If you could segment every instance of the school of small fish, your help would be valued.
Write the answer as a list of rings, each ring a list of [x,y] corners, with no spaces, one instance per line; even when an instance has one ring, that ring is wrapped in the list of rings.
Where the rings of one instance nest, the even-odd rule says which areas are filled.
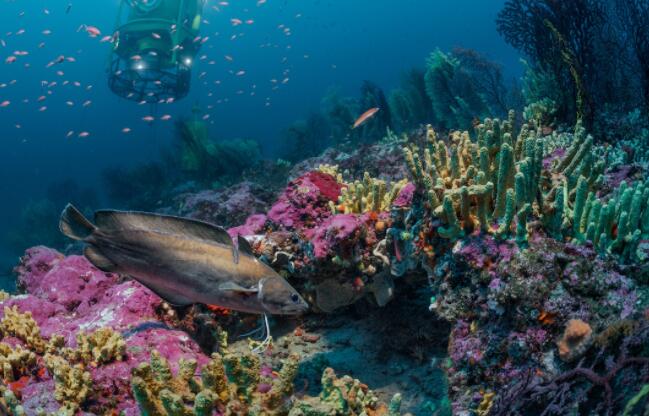
[[[112,27],[95,22],[92,15],[81,11],[85,5],[75,2],[63,2],[60,7],[43,8],[38,11],[19,10],[11,20],[13,27],[2,27],[0,34],[0,116],[16,129],[38,122],[38,118],[29,117],[30,111],[48,114],[53,111],[68,111],[64,121],[57,120],[57,127],[66,138],[87,138],[93,136],[92,119],[102,116],[93,104],[93,98],[97,91],[107,94],[106,90],[94,87],[98,83],[105,83],[106,60],[95,59],[102,54],[93,53],[90,59],[87,51],[101,50],[107,53],[119,39],[119,33]],[[201,34],[193,40],[201,47],[196,57],[194,89],[207,97],[203,120],[210,120],[217,107],[225,105],[242,96],[255,101],[263,107],[271,107],[273,95],[290,83],[295,59],[308,59],[311,55],[302,51],[294,51],[292,45],[293,26],[300,27],[301,13],[286,15],[266,12],[268,7],[272,7],[273,0],[258,0],[249,7],[232,7],[229,1],[206,0],[203,13],[200,17]],[[173,106],[176,100],[172,97],[150,107],[143,101],[139,103],[142,109],[135,119],[124,120],[122,125],[114,125],[116,135],[128,135],[131,131],[158,123],[172,121],[173,108],[167,109],[161,106]],[[278,66],[266,69],[266,65],[247,66],[245,62],[254,61],[258,52],[248,47],[240,47],[240,42],[249,34],[248,27],[254,27],[258,24],[275,29],[270,35],[264,31],[261,38],[265,40],[257,45],[270,60],[275,60]],[[263,71],[268,71],[266,85],[258,85]],[[149,35],[154,39],[160,39],[165,34],[157,30]],[[145,61],[138,55],[131,58],[136,62]],[[17,2],[10,4],[12,8],[19,7]],[[175,32],[175,24],[168,29]]]

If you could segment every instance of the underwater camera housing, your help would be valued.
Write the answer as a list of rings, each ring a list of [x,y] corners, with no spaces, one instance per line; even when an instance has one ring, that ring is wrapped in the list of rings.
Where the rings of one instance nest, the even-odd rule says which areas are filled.
[[[121,0],[111,54],[109,60],[109,87],[117,95],[135,101],[153,103],[180,99],[188,94],[191,80],[191,68],[200,45],[197,39],[201,22],[201,14],[206,0]]]

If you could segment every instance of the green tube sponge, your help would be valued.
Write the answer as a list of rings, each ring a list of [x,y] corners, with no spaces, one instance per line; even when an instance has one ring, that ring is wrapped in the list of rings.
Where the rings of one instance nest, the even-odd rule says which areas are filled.
[[[400,393],[396,393],[392,398],[389,404],[388,409],[388,416],[399,416],[401,415],[401,411],[402,397]]]
[[[596,199],[594,192],[589,192],[581,218],[580,222],[579,227],[582,233],[584,233],[587,231],[587,227],[591,220],[590,216],[594,203]]]
[[[618,223],[617,236],[613,242],[610,248],[613,249],[617,249],[621,248],[624,243],[626,238],[630,232],[628,225],[629,223],[629,214],[627,211],[623,211],[619,218]]]
[[[600,237],[598,237],[598,244],[602,245],[602,237],[603,235],[606,242],[610,236],[612,224],[612,219],[615,213],[615,201],[610,201],[609,203],[602,206],[600,213],[600,217],[597,226],[596,235]]]
[[[593,140],[592,136],[588,136],[582,145],[578,150],[574,158],[570,162],[563,172],[566,177],[570,177],[578,166],[582,163],[586,155],[590,153],[593,145]]]
[[[595,200],[592,205],[592,207],[588,216],[586,232],[586,239],[594,243],[597,243],[597,238],[600,234],[597,234],[597,223],[600,217],[602,206],[601,202],[599,200]]]
[[[462,233],[460,228],[459,223],[452,200],[450,196],[446,195],[443,201],[443,213],[447,222],[447,226],[438,228],[438,233],[442,238],[451,239],[455,239],[461,236]]]
[[[519,245],[524,245],[527,241],[528,236],[527,225],[527,219],[531,212],[531,206],[528,202],[518,211],[517,216],[516,240]]]
[[[518,172],[515,176],[515,191],[516,209],[520,209],[524,206],[527,201],[526,190],[526,185],[525,176],[522,172]]]
[[[454,180],[460,177],[460,170],[459,161],[458,150],[456,145],[452,145],[450,149],[450,156],[451,156],[450,160],[451,176]]]
[[[573,212],[573,232],[575,237],[579,240],[583,240],[583,237],[580,226],[581,226],[581,221],[585,206],[588,192],[588,184],[586,179],[584,176],[580,176],[578,180],[575,197]]]
[[[561,172],[565,170],[568,166],[575,158],[577,154],[580,150],[586,139],[585,129],[581,128],[576,128],[574,136],[574,142],[568,151],[568,154],[561,161],[557,166],[555,172]]]
[[[483,185],[481,191],[476,194],[477,201],[478,207],[477,213],[480,224],[480,228],[482,232],[487,232],[489,228],[489,217],[488,219],[491,196],[493,189],[493,184],[490,182],[485,185]]]
[[[496,202],[493,217],[497,218],[501,216],[505,208],[505,201],[507,189],[507,184],[511,169],[513,168],[513,158],[511,146],[504,144],[501,149],[500,154],[498,172],[498,178],[496,188]]]
[[[616,207],[615,218],[619,223],[622,213],[627,212],[627,216],[630,209],[634,192],[634,188],[625,188],[620,197],[618,203]]]
[[[590,241],[594,244],[596,244],[596,231],[597,227],[595,222],[590,222],[587,227],[586,236],[586,241]]]
[[[643,196],[644,200],[644,207],[640,222],[640,228],[642,232],[643,238],[649,237],[649,196]],[[645,193],[645,194],[649,194],[649,187]]]
[[[535,139],[533,153],[530,157],[529,161],[530,165],[530,175],[526,185],[528,185],[527,192],[527,201],[532,205],[537,199],[541,209],[542,198],[537,198],[540,194],[540,185],[541,175],[543,168],[543,139]]]
[[[439,164],[438,169],[442,175],[445,171],[448,172],[447,150],[446,146],[444,142],[440,140],[438,143],[437,150],[437,156],[438,162]]]
[[[524,143],[526,139],[529,135],[529,127],[527,124],[523,124],[519,133],[516,139],[516,142],[514,148],[516,158],[519,159],[522,157],[523,147]]]
[[[479,182],[483,184],[490,181],[490,171],[491,171],[489,159],[489,153],[487,147],[481,147],[479,153],[479,171],[484,173],[484,177],[483,182]]]
[[[564,203],[564,186],[559,186],[556,190],[554,202],[552,209],[550,213],[546,222],[548,230],[553,238],[560,240],[562,239],[562,228],[565,204]]]
[[[609,237],[606,233],[602,233],[599,238],[598,245],[599,252],[606,253],[609,247],[609,241],[610,241]]]
[[[356,186],[356,197],[357,211],[355,212],[364,212],[365,210],[364,192],[364,188],[362,184],[358,183]]]
[[[514,196],[514,189],[508,189],[506,193],[505,214],[500,226],[497,231],[497,236],[503,236],[509,233],[515,210],[514,205],[515,205]]]
[[[372,196],[372,211],[376,212],[380,212],[381,210],[381,200],[380,185],[378,181],[375,181],[375,182],[371,184]]]
[[[430,189],[427,193],[431,211],[434,211],[440,204],[440,202],[436,192],[434,189]]]
[[[460,190],[460,214],[464,224],[464,230],[469,233],[473,226],[470,214],[470,201],[469,194],[468,190],[466,186],[462,186]]]
[[[635,231],[639,226],[641,218],[641,214],[643,202],[644,190],[642,185],[639,185],[635,191],[631,202],[629,214],[629,222],[628,227],[631,231]]]

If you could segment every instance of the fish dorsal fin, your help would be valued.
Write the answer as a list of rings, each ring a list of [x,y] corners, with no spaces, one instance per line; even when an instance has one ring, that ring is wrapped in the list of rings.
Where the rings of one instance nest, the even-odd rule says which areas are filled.
[[[238,247],[238,251],[241,253],[247,254],[253,256],[254,256],[253,250],[249,242],[245,238],[240,235],[237,236]]]
[[[228,246],[232,246],[232,239],[225,229],[202,221],[186,218],[150,213],[127,211],[102,210],[95,212],[95,222],[98,228],[105,231],[115,231],[129,229],[152,231],[169,234],[190,236],[204,240],[217,242]]]

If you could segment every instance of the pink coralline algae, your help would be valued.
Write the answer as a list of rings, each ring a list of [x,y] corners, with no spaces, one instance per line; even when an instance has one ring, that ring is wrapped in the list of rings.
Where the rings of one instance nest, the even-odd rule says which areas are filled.
[[[180,358],[195,359],[201,364],[208,362],[208,357],[201,352],[199,346],[184,332],[171,329],[161,322],[157,311],[161,308],[161,299],[146,288],[134,281],[124,281],[114,274],[102,272],[94,267],[82,256],[64,256],[54,250],[43,247],[35,247],[28,250],[17,269],[19,285],[26,290],[26,294],[12,297],[2,302],[2,307],[17,307],[20,312],[31,312],[45,340],[56,334],[63,336],[67,347],[76,347],[76,335],[81,331],[89,333],[101,328],[110,328],[122,334],[126,342],[126,356],[124,360],[88,368],[93,380],[93,407],[99,409],[114,408],[128,416],[141,414],[131,394],[129,381],[132,368],[148,360],[152,350],[156,350],[171,363],[177,363]],[[36,414],[36,409],[40,407],[47,412],[55,412],[59,407],[54,398],[54,384],[49,374],[41,379],[33,379],[22,391],[22,401],[27,414]]]
[[[237,235],[246,236],[254,235],[259,233],[263,231],[265,225],[268,217],[264,214],[255,214],[248,217],[243,225],[231,228],[227,232],[235,239]]]
[[[327,218],[332,214],[328,205],[329,201],[337,202],[342,186],[331,175],[316,171],[312,171],[292,181],[267,214],[269,219],[281,226],[298,229],[309,228]]]
[[[334,247],[338,250],[343,251],[347,248],[353,247],[360,233],[361,223],[356,215],[348,214],[338,214],[327,219],[312,232],[311,243],[313,244],[314,254],[316,258],[324,258]]]
[[[482,359],[485,346],[478,336],[472,335],[469,324],[464,321],[458,321],[457,325],[453,328],[449,345],[449,354],[455,365],[461,365],[466,364],[473,365]]]
[[[393,203],[392,206],[396,208],[400,208],[409,207],[411,204],[416,190],[416,186],[411,183],[407,183],[401,190],[399,194]]]
[[[457,244],[453,250],[453,252],[473,267],[479,269],[492,271],[500,261],[507,262],[518,252],[517,246],[510,241],[499,241],[491,236],[481,236],[464,240]]]

